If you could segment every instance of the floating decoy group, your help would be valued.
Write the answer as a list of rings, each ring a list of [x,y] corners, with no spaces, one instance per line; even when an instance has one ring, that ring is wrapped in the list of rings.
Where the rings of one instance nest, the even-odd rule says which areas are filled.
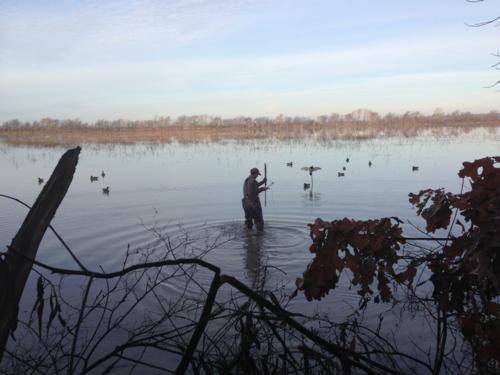
[[[105,195],[109,195],[110,191],[110,190],[109,186],[107,186],[102,188],[102,193]],[[98,175],[94,176],[95,175],[90,175],[90,181],[91,183],[95,182],[99,180],[99,176]],[[106,174],[103,169],[100,174],[101,178],[104,179],[106,175]]]
[[[321,167],[310,165],[311,166],[306,166],[301,168],[301,170],[307,171],[311,177],[311,182],[309,183],[303,183],[303,186],[304,190],[311,189],[312,192],[313,182],[313,172],[318,171],[316,170],[321,170]],[[337,172],[337,177],[344,177],[346,176],[346,172],[347,168],[344,164],[342,167],[342,172]],[[419,170],[419,166],[412,165],[412,167],[411,167],[414,172]],[[367,164],[370,169],[373,165],[373,163],[370,159]],[[293,162],[286,162],[286,166],[291,167],[293,166]],[[350,162],[350,158],[348,157],[345,159],[345,163],[349,163]]]

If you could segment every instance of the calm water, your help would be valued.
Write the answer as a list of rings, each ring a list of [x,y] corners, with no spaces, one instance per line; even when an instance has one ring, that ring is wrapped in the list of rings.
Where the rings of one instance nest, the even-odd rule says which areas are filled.
[[[363,219],[385,216],[397,216],[421,225],[408,201],[407,194],[428,187],[442,187],[459,192],[461,181],[456,177],[462,161],[500,154],[500,132],[477,130],[467,135],[435,138],[431,136],[403,139],[396,138],[353,141],[294,140],[289,142],[257,141],[212,143],[110,146],[83,145],[73,182],[53,221],[54,226],[87,267],[97,270],[100,265],[107,271],[119,269],[128,243],[133,250],[158,246],[152,228],[175,241],[187,238],[191,239],[190,247],[201,250],[213,242],[220,244],[205,257],[221,267],[224,273],[231,274],[250,284],[255,283],[263,266],[267,264],[283,271],[271,268],[268,285],[283,284],[292,293],[296,277],[300,276],[311,258],[308,248],[310,242],[307,224],[319,217],[330,220],[346,217]],[[64,149],[10,146],[0,143],[0,193],[12,195],[31,205],[42,188],[37,182],[37,177],[48,179]],[[243,229],[243,213],[241,207],[242,184],[251,167],[258,166],[262,171],[265,162],[268,167],[268,181],[273,183],[264,208],[265,232],[261,235]],[[320,302],[308,303],[300,293],[292,302],[289,308],[305,312],[322,311],[340,319],[358,301],[356,293],[345,286]],[[27,210],[13,201],[0,198],[0,239],[2,246],[8,245],[22,222]],[[40,260],[57,266],[77,268],[52,233],[47,232],[38,254]],[[314,192],[304,191],[303,184],[310,181],[308,173],[299,168],[310,165],[321,166],[321,170],[314,173]],[[389,306],[381,306],[372,312],[374,317]],[[344,165],[347,169],[343,178],[336,177]],[[99,174],[99,181],[91,183],[89,176]],[[110,195],[101,194],[104,186],[110,186]],[[412,165],[419,165],[419,171],[412,172]],[[407,225],[408,234],[415,230]],[[171,292],[175,294],[175,285],[171,285]],[[103,169],[106,174],[104,179],[100,175]],[[285,166],[292,160],[293,167]]]

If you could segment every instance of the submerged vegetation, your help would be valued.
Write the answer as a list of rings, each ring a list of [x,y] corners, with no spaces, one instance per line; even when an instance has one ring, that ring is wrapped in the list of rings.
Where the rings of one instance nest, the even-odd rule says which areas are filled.
[[[113,121],[99,120],[94,123],[88,123],[77,120],[59,120],[46,118],[39,121],[23,122],[16,120],[5,121],[0,128],[0,139],[9,144],[70,145],[85,143],[124,143],[147,142],[168,142],[172,141],[191,142],[203,140],[214,141],[228,139],[251,139],[266,138],[285,139],[303,137],[318,134],[323,138],[338,139],[360,139],[393,136],[401,136],[410,137],[419,135],[426,131],[451,133],[481,127],[495,128],[500,126],[500,112],[494,111],[484,114],[473,114],[469,112],[460,112],[446,113],[438,109],[431,115],[424,115],[418,112],[407,112],[401,115],[390,113],[383,116],[370,110],[360,109],[344,115],[334,113],[315,118],[278,116],[274,118],[262,117],[239,117],[227,119],[205,115],[180,116],[174,120],[169,117],[159,117],[151,120],[135,121],[122,119]]]

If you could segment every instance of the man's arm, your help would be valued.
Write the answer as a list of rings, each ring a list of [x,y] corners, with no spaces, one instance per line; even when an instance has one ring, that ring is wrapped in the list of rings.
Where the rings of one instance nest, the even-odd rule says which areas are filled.
[[[264,191],[269,190],[269,187],[260,187],[262,188],[258,188],[257,192],[258,194]],[[257,186],[260,186],[266,183],[267,182],[267,178],[264,178],[263,180],[257,183]]]

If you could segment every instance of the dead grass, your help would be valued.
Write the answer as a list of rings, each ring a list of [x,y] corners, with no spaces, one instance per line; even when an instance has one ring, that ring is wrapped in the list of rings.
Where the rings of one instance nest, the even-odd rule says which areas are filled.
[[[466,133],[474,129],[481,128],[495,129],[500,127],[500,121],[454,122],[449,121],[436,123],[429,122],[413,123],[407,123],[401,121],[392,123],[377,122],[375,123],[357,122],[325,123],[312,122],[306,123],[289,123],[258,125],[254,124],[215,126],[202,126],[198,125],[158,127],[106,127],[84,126],[77,127],[31,126],[24,126],[13,128],[0,127],[0,138],[4,143],[16,145],[67,146],[82,144],[122,144],[145,143],[163,143],[176,142],[183,143],[216,142],[227,140],[241,140],[264,139],[291,140],[311,137],[334,140],[341,139],[347,140],[352,139],[356,140],[391,137],[414,137],[424,134],[431,134],[437,136],[453,136]]]

